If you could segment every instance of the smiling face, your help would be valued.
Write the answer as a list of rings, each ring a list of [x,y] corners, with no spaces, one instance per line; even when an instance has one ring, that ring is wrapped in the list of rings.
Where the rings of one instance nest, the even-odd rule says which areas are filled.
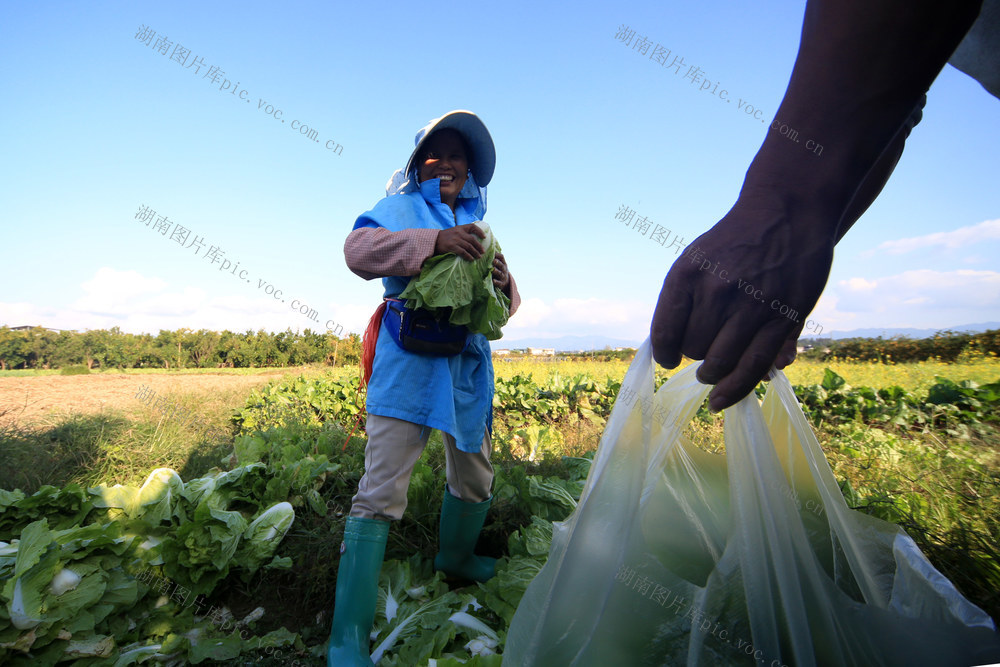
[[[468,165],[468,158],[459,133],[451,128],[433,133],[423,146],[417,162],[418,168],[418,183],[437,177],[441,179],[440,186],[441,200],[454,210],[456,199],[467,181]]]

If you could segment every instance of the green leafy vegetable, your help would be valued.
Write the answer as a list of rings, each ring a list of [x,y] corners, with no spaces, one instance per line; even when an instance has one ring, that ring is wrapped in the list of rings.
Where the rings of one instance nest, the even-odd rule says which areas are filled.
[[[493,261],[500,247],[487,224],[481,221],[476,223],[487,235],[481,242],[485,252],[480,258],[470,261],[465,260],[450,252],[429,258],[424,264],[420,274],[412,279],[400,295],[400,299],[406,299],[406,307],[413,309],[425,309],[438,316],[442,316],[450,309],[449,322],[454,325],[466,325],[472,333],[482,333],[491,341],[502,337],[501,329],[509,318],[510,300],[504,293],[495,289],[492,279]]]
[[[392,667],[425,664],[434,657],[471,651],[465,646],[480,639],[474,646],[486,652],[499,645],[502,636],[481,620],[467,612],[470,607],[481,608],[471,594],[448,590],[441,573],[433,572],[428,561],[416,556],[406,561],[389,561],[383,564],[380,580],[377,611],[372,636],[376,643],[372,658],[375,663]]]
[[[273,557],[279,544],[295,519],[294,509],[289,502],[281,502],[271,507],[250,523],[243,535],[243,540],[236,559],[251,572],[256,571],[262,565]]]
[[[197,595],[208,593],[214,588],[215,584],[228,574],[231,560],[247,527],[247,522],[239,512],[219,509],[204,501],[195,511],[194,520],[183,525],[177,530],[176,537],[165,540],[163,544],[164,573],[172,580],[180,583]]]
[[[74,589],[79,585],[81,578],[77,573],[70,569],[64,568],[57,573],[50,585],[50,593],[55,596],[59,596],[66,592]]]
[[[156,525],[163,521],[168,521],[175,515],[177,502],[184,489],[183,483],[180,477],[174,470],[167,468],[158,468],[150,474],[136,495],[132,512],[133,516],[142,516],[145,521],[152,525]]]

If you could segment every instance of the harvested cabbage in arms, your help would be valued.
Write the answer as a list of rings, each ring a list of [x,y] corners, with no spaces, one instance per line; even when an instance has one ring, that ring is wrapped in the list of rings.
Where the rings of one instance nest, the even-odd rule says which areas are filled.
[[[488,340],[496,340],[502,337],[501,327],[505,325],[509,317],[510,299],[505,293],[496,290],[492,280],[493,262],[495,255],[502,250],[486,222],[478,221],[476,225],[485,232],[486,236],[481,242],[485,252],[480,258],[472,261],[465,260],[452,253],[433,256],[425,262],[420,274],[412,279],[398,297],[406,300],[406,307],[412,309],[426,309],[436,316],[444,316],[447,308],[452,309],[447,321],[454,325],[466,325],[471,332],[484,334]]]

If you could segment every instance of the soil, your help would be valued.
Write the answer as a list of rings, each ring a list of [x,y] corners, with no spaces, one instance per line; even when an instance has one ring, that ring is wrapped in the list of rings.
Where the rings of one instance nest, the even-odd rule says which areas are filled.
[[[95,374],[66,376],[58,375],[19,377],[0,377],[0,425],[14,423],[25,427],[35,425],[44,426],[50,417],[67,413],[96,414],[110,408],[130,412],[139,409],[143,404],[135,397],[141,386],[145,385],[158,395],[181,393],[216,393],[220,391],[249,390],[282,376],[282,371],[256,375],[216,374],[189,374],[175,375],[153,374]]]

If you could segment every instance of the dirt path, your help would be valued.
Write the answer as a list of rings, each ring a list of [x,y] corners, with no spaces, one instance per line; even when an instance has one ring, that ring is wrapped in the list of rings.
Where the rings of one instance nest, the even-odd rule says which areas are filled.
[[[158,394],[189,393],[214,393],[222,391],[249,390],[284,375],[280,370],[270,373],[254,375],[215,374],[166,375],[160,374],[98,374],[67,376],[0,377],[0,424],[15,422],[23,426],[47,421],[48,417],[68,413],[96,414],[110,408],[121,409],[130,412],[142,406],[135,396],[143,384]]]

